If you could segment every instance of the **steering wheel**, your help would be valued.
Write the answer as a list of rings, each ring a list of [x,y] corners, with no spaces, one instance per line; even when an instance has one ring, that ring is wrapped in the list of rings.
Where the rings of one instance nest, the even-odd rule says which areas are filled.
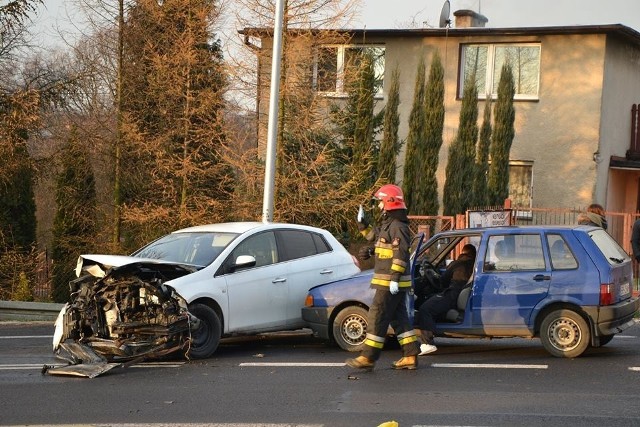
[[[437,270],[435,266],[428,260],[425,258],[420,261],[419,272],[421,276],[427,280],[430,286],[434,289],[440,289],[440,275]]]

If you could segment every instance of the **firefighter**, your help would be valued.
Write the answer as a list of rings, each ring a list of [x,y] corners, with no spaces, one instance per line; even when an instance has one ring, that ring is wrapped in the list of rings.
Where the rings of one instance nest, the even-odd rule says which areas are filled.
[[[372,370],[382,351],[390,322],[394,320],[394,328],[404,356],[391,364],[393,368],[413,370],[417,368],[418,362],[417,356],[419,352],[418,339],[410,323],[406,303],[406,294],[411,288],[409,252],[410,240],[409,221],[407,215],[407,210],[400,187],[388,183],[375,192],[374,198],[379,201],[378,207],[382,210],[381,223],[375,230],[362,215],[358,215],[358,227],[362,235],[369,241],[376,241],[374,248],[366,247],[360,251],[361,258],[366,259],[375,255],[374,274],[370,285],[375,291],[374,299],[369,311],[368,323],[369,327],[362,352],[358,357],[345,360],[346,365],[357,369]]]

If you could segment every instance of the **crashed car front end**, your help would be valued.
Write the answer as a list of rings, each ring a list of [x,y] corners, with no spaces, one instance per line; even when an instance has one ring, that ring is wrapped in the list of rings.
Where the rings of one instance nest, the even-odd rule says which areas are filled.
[[[148,359],[156,359],[171,353],[179,352],[187,356],[191,339],[191,330],[196,329],[198,320],[188,312],[186,301],[166,282],[196,271],[193,266],[122,257],[122,265],[112,265],[81,257],[77,273],[80,277],[70,283],[71,298],[62,310],[56,322],[53,346],[55,355],[76,367],[49,368],[47,373],[81,375],[91,365],[95,366],[96,372],[102,373],[105,369],[127,362],[131,363]]]

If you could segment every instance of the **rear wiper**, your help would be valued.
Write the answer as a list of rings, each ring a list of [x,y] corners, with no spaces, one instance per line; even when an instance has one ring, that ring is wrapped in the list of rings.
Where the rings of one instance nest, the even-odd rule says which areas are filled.
[[[609,259],[617,263],[622,263],[623,261],[623,259],[613,257],[609,257]]]

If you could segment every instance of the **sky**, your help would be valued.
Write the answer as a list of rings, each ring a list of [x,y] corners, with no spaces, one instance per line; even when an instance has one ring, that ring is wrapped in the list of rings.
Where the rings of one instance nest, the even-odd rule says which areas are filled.
[[[486,26],[495,28],[536,26],[624,24],[640,32],[640,0],[450,0],[450,18],[454,20],[453,12],[462,9],[470,9],[485,15],[488,19]],[[441,11],[445,0],[361,0],[360,18],[352,24],[352,28],[383,29],[414,28],[437,28]],[[54,24],[69,29],[71,25],[66,17],[69,13],[73,14],[72,0],[45,0],[45,5],[41,7],[36,21],[41,29],[40,33],[45,43],[55,43],[56,35]]]
[[[487,27],[521,27],[532,26],[624,24],[640,32],[640,0],[450,0],[451,19],[454,19],[453,12],[462,9],[468,9],[479,12],[488,18]],[[413,23],[415,27],[437,27],[444,0],[364,0],[359,23],[369,29],[381,28],[385,29],[407,27],[406,23]]]

